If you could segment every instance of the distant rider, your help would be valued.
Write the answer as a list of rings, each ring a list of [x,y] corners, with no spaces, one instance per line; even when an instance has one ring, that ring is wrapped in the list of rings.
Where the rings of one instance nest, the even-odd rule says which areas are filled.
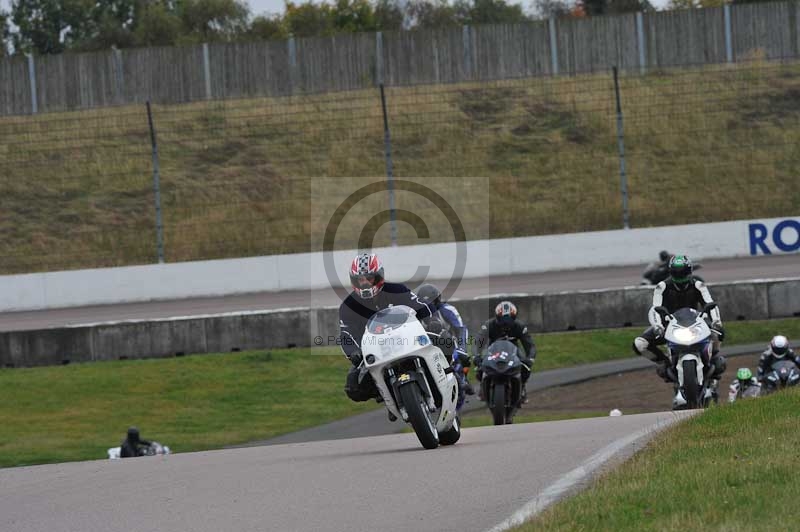
[[[340,330],[339,338],[342,350],[353,366],[348,372],[345,387],[345,393],[352,401],[361,402],[374,398],[381,403],[382,398],[371,376],[367,372],[359,383],[360,368],[363,358],[360,346],[367,322],[376,313],[391,306],[406,305],[416,310],[418,319],[423,320],[431,315],[433,311],[429,306],[419,300],[417,295],[403,284],[385,282],[383,264],[376,254],[363,253],[357,255],[352,261],[350,269],[350,278],[353,291],[342,303],[339,308]]]
[[[431,317],[424,320],[426,326],[433,320],[439,320],[443,325],[444,332],[454,340],[455,345],[446,354],[455,356],[464,368],[469,368],[471,364],[470,358],[467,352],[468,330],[456,308],[448,302],[443,302],[441,292],[435,285],[427,283],[418,287],[416,292],[420,301],[430,306],[434,312]],[[467,394],[473,395],[474,391],[467,380],[466,373],[462,373],[459,379]]]
[[[763,381],[766,375],[772,371],[772,367],[776,362],[784,360],[790,360],[796,364],[800,369],[800,359],[790,347],[787,337],[782,335],[776,335],[771,340],[768,349],[763,352],[760,358],[757,373],[757,377],[759,381]]]
[[[647,268],[643,274],[643,277],[648,281],[644,284],[656,284],[665,277],[666,277],[671,257],[671,255],[667,250],[662,250],[659,254],[659,261],[651,263]]]
[[[740,368],[737,372],[736,377],[729,387],[729,402],[734,402],[740,390],[743,395],[746,391],[754,387],[761,388],[761,385],[757,378],[753,376],[752,371],[748,368]]]
[[[692,276],[692,261],[684,255],[676,255],[669,262],[669,277],[654,288],[652,305],[648,313],[651,326],[633,341],[633,349],[638,354],[644,356],[659,365],[656,373],[667,382],[677,382],[669,357],[658,346],[667,343],[664,337],[665,327],[660,314],[654,310],[660,306],[665,307],[669,313],[673,313],[679,309],[687,307],[702,311],[706,304],[714,302],[705,283]],[[709,362],[714,368],[711,379],[718,380],[726,369],[726,360],[719,352],[720,343],[724,338],[724,332],[718,307],[711,310],[712,348],[712,355]]]
[[[130,427],[127,431],[126,439],[121,443],[120,458],[145,456],[144,449],[150,446],[152,442],[140,439],[140,434],[137,427]]]
[[[502,301],[495,307],[495,317],[483,323],[475,339],[475,355],[473,359],[476,369],[476,377],[480,383],[482,376],[480,368],[482,360],[481,351],[497,340],[510,340],[520,348],[520,359],[522,363],[522,403],[527,402],[527,395],[526,384],[530,376],[533,364],[537,354],[535,344],[528,331],[527,325],[517,320],[517,308],[511,301]]]

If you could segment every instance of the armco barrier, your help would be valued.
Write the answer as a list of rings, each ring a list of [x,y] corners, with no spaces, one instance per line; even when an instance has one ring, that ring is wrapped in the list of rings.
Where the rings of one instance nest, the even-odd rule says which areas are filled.
[[[163,320],[118,322],[54,329],[0,333],[0,365],[7,367],[51,365],[73,362],[142,358],[261,349],[334,345],[338,336],[338,308],[327,308],[253,312]],[[539,295],[497,295],[454,302],[473,336],[484,321],[492,316],[495,305],[503,299],[513,300],[532,333],[647,325],[646,313],[651,303],[652,287],[630,287],[626,288]],[[800,316],[800,278],[717,284],[710,285],[712,294],[720,306],[724,322]]]
[[[793,279],[791,280],[781,280],[768,283],[767,294],[767,306],[770,317],[785,317],[800,316],[800,279]]]

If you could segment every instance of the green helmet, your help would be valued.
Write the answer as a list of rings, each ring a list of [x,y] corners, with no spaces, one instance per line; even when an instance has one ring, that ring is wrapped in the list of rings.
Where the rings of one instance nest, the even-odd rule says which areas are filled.
[[[691,260],[686,255],[676,255],[671,258],[669,265],[669,271],[672,281],[681,288],[689,284],[691,280],[692,272],[693,268]]]
[[[736,376],[738,380],[744,381],[746,380],[748,381],[752,379],[752,373],[750,369],[748,368],[740,368],[737,372]]]

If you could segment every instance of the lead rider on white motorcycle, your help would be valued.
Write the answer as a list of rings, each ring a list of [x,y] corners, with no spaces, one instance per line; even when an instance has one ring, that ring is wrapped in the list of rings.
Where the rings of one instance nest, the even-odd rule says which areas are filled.
[[[647,315],[651,326],[633,341],[633,350],[639,355],[644,356],[659,365],[656,373],[667,382],[676,382],[677,377],[674,373],[670,359],[658,346],[666,343],[664,336],[665,326],[661,316],[655,309],[662,306],[671,314],[684,307],[700,310],[713,301],[707,286],[692,275],[692,262],[687,256],[675,255],[669,262],[670,277],[656,286],[653,295],[653,303]],[[726,369],[726,359],[719,353],[719,347],[724,335],[719,309],[715,308],[711,310],[712,352],[710,363],[714,368],[711,378],[717,382]]]
[[[362,375],[360,368],[363,358],[361,347],[361,342],[367,322],[377,312],[391,306],[405,305],[417,311],[417,318],[421,320],[430,316],[434,312],[429,306],[419,300],[416,294],[403,284],[385,282],[383,264],[376,254],[360,253],[353,259],[349,273],[353,291],[342,303],[339,310],[341,349],[352,364],[346,379],[345,392],[350,399],[357,402],[367,401],[373,398],[380,402],[382,398],[371,376],[367,373]]]

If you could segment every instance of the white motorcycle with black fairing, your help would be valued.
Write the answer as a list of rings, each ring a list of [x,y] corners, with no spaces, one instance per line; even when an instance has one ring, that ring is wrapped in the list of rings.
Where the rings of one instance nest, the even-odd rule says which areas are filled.
[[[658,307],[654,310],[661,315],[663,322],[667,324],[664,334],[673,370],[677,376],[677,380],[673,402],[673,409],[691,409],[708,407],[712,401],[717,402],[717,382],[711,379],[713,368],[710,363],[712,352],[712,332],[707,322],[710,311],[718,306],[714,303],[708,303],[702,312],[689,308],[682,308],[671,314],[663,307]]]
[[[451,365],[439,347],[433,345],[421,322],[417,319],[415,310],[401,304],[379,311],[368,321],[361,343],[361,349],[363,354],[362,373],[369,372],[382,396],[384,404],[393,418],[401,418],[412,426],[421,444],[427,449],[433,449],[441,445],[450,445],[457,442],[461,435],[460,421],[457,415],[458,384]]]

